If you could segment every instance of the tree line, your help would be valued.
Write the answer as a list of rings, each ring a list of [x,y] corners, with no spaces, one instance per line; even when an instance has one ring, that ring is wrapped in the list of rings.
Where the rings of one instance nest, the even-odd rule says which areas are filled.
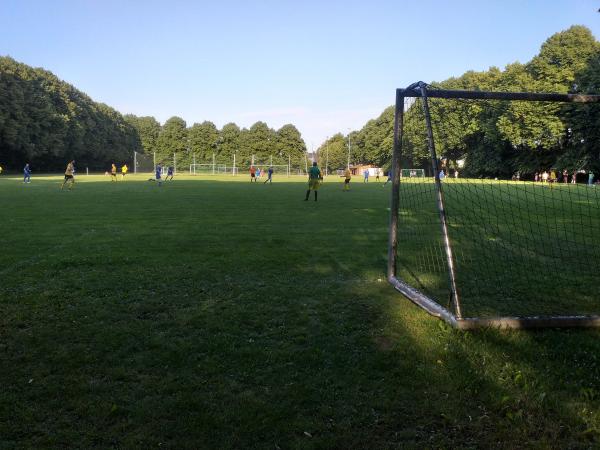
[[[107,105],[93,101],[90,97],[46,70],[28,66],[9,57],[0,57],[0,167],[19,171],[28,162],[37,172],[63,170],[67,161],[75,159],[79,168],[87,167],[91,170],[107,170],[112,162],[132,164],[134,152],[156,155],[158,162],[168,163],[173,161],[173,153],[177,154],[178,164],[189,165],[194,159],[198,163],[212,163],[213,153],[217,163],[231,165],[235,153],[238,167],[250,164],[253,155],[257,163],[288,164],[289,159],[294,166],[304,166],[306,146],[297,128],[289,123],[276,131],[260,120],[247,129],[230,122],[218,130],[214,123],[207,121],[189,126],[180,117],[172,117],[162,125],[153,117],[140,117],[122,114]]]
[[[460,173],[474,177],[510,177],[518,171],[525,176],[544,169],[590,170],[600,173],[600,104],[568,104],[509,101],[485,101],[430,99],[434,136],[438,155],[449,169],[457,168],[459,160],[465,163]],[[527,63],[511,63],[504,70],[494,67],[482,72],[469,71],[461,76],[438,82],[429,83],[432,88],[499,91],[577,93],[600,93],[600,44],[586,27],[575,26],[551,36],[542,46],[539,53]],[[321,162],[328,151],[330,160],[342,168],[346,163],[349,136],[351,143],[351,162],[370,163],[385,167],[390,167],[393,136],[394,107],[390,106],[377,118],[368,122],[359,130],[346,135],[338,134],[329,139],[319,147]],[[403,146],[403,166],[429,169],[430,164],[422,102],[418,99],[405,107]]]
[[[286,124],[276,131],[260,120],[248,128],[241,128],[234,123],[228,123],[219,130],[213,122],[206,121],[187,127],[186,122],[180,117],[171,117],[162,126],[154,117],[139,117],[127,114],[124,119],[137,130],[141,140],[143,151],[148,154],[155,154],[157,162],[165,164],[172,164],[175,153],[178,165],[186,166],[195,161],[198,164],[209,164],[213,162],[213,155],[216,164],[232,165],[234,154],[237,167],[250,166],[253,157],[257,165],[265,166],[270,163],[284,165],[291,161],[293,167],[304,167],[306,146],[297,128],[291,124]]]
[[[95,102],[88,96],[48,71],[20,63],[9,57],[0,57],[0,164],[4,168],[21,169],[28,161],[36,171],[64,169],[67,159],[78,159],[90,167],[105,167],[107,162],[114,159],[121,161],[129,160],[133,150],[141,150],[141,144],[137,131],[114,109],[102,103]]]

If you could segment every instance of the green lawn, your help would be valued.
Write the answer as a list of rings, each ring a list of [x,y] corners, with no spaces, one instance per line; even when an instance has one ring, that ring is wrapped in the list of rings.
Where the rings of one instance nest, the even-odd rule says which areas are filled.
[[[587,448],[600,446],[600,331],[562,330],[503,332],[494,330],[466,333],[454,331],[405,300],[385,282],[389,189],[378,183],[362,184],[355,177],[350,193],[341,191],[340,178],[331,177],[319,192],[319,201],[304,202],[304,180],[276,178],[274,185],[251,185],[246,178],[179,177],[160,188],[142,176],[113,184],[104,176],[79,176],[74,192],[59,191],[60,177],[36,178],[28,185],[3,175],[0,179],[2,250],[0,259],[0,449],[8,448],[282,448]],[[484,307],[496,311],[494,298]]]
[[[600,186],[557,184],[553,186],[541,183],[459,179],[446,179],[443,184],[449,234],[453,249],[458,289],[464,316],[474,317],[600,314]],[[450,295],[445,254],[433,180],[429,179],[411,179],[401,184],[399,240],[399,276],[419,288],[445,305]]]

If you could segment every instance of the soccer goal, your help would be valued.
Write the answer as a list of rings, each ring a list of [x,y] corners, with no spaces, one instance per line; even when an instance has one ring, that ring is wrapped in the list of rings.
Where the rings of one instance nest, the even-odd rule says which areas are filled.
[[[290,171],[288,165],[271,165],[267,163],[262,165],[260,162],[255,162],[254,165],[255,168],[260,168],[261,172],[261,177],[266,177],[268,172],[269,167],[273,167],[273,173],[274,177],[281,176],[290,177]]]
[[[440,177],[440,173],[454,163],[445,155],[454,150],[456,123],[447,124],[448,111],[460,110],[461,114],[483,114],[488,126],[497,126],[488,119],[496,114],[506,122],[510,117],[504,113],[510,102],[538,102],[541,111],[564,108],[600,107],[600,96],[592,95],[436,90],[420,81],[396,92],[393,158],[393,187],[391,196],[388,262],[388,280],[398,291],[431,314],[460,329],[470,329],[489,326],[507,328],[550,327],[600,327],[600,287],[598,272],[600,265],[600,188],[562,182],[540,183],[490,176],[486,179]],[[405,176],[403,165],[413,164],[418,145],[423,145],[418,154],[430,160],[431,173],[436,175],[417,182]],[[549,166],[547,171],[569,173],[570,168]],[[479,136],[484,143],[490,128],[482,128]],[[442,157],[438,158],[437,147],[442,149]],[[584,138],[577,136],[576,145]],[[411,128],[403,128],[410,120]],[[482,146],[479,151],[490,151]]]
[[[425,173],[424,169],[402,169],[401,172],[401,178],[425,178]]]
[[[222,164],[202,164],[194,163],[190,165],[189,171],[190,175],[207,175],[232,174],[233,167]]]
[[[154,159],[153,155],[150,155],[137,152],[134,151],[133,159],[134,163],[133,171],[135,174],[140,173],[154,173]]]

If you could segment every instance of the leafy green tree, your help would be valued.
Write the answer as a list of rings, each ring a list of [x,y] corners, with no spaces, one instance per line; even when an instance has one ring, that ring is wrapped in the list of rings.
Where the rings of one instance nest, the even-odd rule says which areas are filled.
[[[317,150],[320,156],[320,163],[323,169],[327,166],[328,172],[330,174],[335,173],[336,170],[345,168],[347,164],[347,153],[348,151],[347,138],[340,133],[337,133],[320,146]]]
[[[217,152],[217,146],[219,142],[219,132],[215,124],[209,121],[205,121],[200,124],[196,123],[188,130],[189,144],[190,151],[195,154],[197,163],[212,163],[213,154]]]
[[[26,161],[36,170],[63,170],[68,159],[76,159],[78,167],[88,167],[93,170],[104,169],[112,161],[131,163],[133,152],[142,150],[138,133],[118,112],[104,104],[94,102],[91,98],[58,78],[50,72],[38,68],[34,69],[9,57],[0,57],[0,162],[9,169],[20,170]]]
[[[154,117],[148,116],[140,117],[130,114],[124,116],[125,120],[136,129],[141,141],[143,152],[147,154],[151,154],[157,150],[157,145],[158,137],[161,131],[161,125]]]
[[[219,133],[219,138],[217,152],[217,158],[218,162],[228,165],[232,165],[233,161],[233,155],[239,151],[240,147],[240,139],[241,129],[234,123],[228,123],[223,126]]]
[[[274,164],[286,164],[291,163],[293,167],[302,167],[304,163],[305,154],[307,150],[306,145],[297,128],[291,124],[285,124],[275,134],[275,144],[273,147],[273,160]]]
[[[553,166],[559,169],[600,168],[599,105],[562,105],[555,103],[451,100],[429,98],[434,139],[438,156],[451,167],[456,165],[458,160],[466,160],[464,175],[483,177],[510,177],[516,170],[525,174]],[[494,67],[482,72],[469,71],[458,77],[453,77],[438,83],[431,83],[433,88],[452,89],[506,91],[600,93],[600,45],[586,27],[575,26],[550,37],[542,46],[538,55],[526,64],[515,63],[507,65],[504,71]],[[389,164],[393,139],[393,108],[389,107],[378,119],[368,121],[353,139],[353,159],[382,165]],[[405,110],[402,163],[405,167],[430,167],[426,130],[421,100],[417,99]]]
[[[186,122],[181,118],[174,116],[167,120],[163,126],[157,140],[157,154],[156,156],[157,162],[170,165],[172,163],[174,154],[178,154],[180,157],[187,154],[187,135]]]

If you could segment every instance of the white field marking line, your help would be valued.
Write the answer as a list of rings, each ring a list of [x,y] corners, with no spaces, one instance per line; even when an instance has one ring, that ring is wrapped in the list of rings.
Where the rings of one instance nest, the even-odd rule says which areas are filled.
[[[66,247],[74,242],[78,241],[87,236],[96,232],[95,228],[81,234],[74,239],[65,239],[65,242],[63,242],[47,249],[42,253],[41,252],[31,257],[17,262],[12,265],[7,267],[0,271],[0,276],[3,276],[21,268],[25,266],[33,264],[42,261],[50,256],[50,254],[58,250]]]

